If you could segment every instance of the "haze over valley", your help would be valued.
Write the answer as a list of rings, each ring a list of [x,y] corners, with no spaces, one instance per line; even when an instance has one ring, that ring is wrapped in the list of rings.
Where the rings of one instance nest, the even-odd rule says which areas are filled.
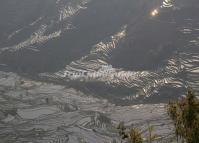
[[[165,142],[172,138],[172,126],[164,108],[165,103],[171,100],[175,100],[185,95],[189,86],[198,94],[199,88],[199,0],[193,0],[79,0],[3,0],[0,5],[0,130],[0,137],[2,143],[7,142],[19,143],[23,142],[44,143],[66,142],[73,143],[98,143],[110,142],[114,140],[120,141],[114,126],[122,120],[128,125],[133,124],[140,125],[144,131],[148,122],[154,123],[160,134]]]

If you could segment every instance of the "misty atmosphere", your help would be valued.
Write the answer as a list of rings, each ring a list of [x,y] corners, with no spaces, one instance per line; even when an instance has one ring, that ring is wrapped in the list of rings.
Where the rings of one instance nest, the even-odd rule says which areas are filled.
[[[0,143],[126,143],[135,143],[120,139],[116,126],[122,121],[128,127],[134,126],[139,127],[144,137],[148,135],[148,124],[154,125],[154,134],[158,135],[157,140],[150,142],[144,139],[145,143],[176,143],[174,126],[165,108],[168,102],[180,99],[187,95],[187,89],[190,88],[195,92],[196,96],[199,95],[199,0],[193,0],[0,0]]]

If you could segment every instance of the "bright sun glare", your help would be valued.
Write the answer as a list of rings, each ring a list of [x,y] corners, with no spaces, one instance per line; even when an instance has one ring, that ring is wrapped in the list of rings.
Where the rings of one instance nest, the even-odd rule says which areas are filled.
[[[151,12],[151,16],[153,16],[153,17],[157,15],[159,14],[157,13],[159,13],[157,9],[155,9]]]

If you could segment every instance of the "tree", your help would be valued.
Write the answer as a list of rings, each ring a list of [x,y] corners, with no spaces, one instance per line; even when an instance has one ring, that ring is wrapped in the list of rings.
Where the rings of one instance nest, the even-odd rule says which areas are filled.
[[[188,143],[199,143],[199,101],[196,97],[194,92],[193,91],[189,89],[186,97],[178,101],[172,102],[169,103],[168,106],[167,110],[169,115],[173,121],[175,126],[175,133],[177,137],[177,141],[180,137],[182,141],[186,141]]]
[[[130,130],[128,138],[129,143],[143,143],[143,138],[142,138],[140,130],[138,128],[134,128],[134,127]]]
[[[154,128],[154,126],[150,124],[148,124],[148,130],[149,134],[147,139],[148,143],[152,143],[154,140],[155,142],[155,140],[157,136],[156,134],[153,134]]]
[[[121,136],[122,140],[125,140],[126,139],[128,143],[143,143],[143,139],[141,135],[141,131],[137,128],[134,127],[129,130],[124,126],[124,122],[120,122],[118,125],[117,129],[119,130],[119,135]]]

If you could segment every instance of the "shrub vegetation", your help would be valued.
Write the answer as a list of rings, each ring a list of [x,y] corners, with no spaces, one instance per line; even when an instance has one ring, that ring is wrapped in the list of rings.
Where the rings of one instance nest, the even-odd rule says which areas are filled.
[[[170,102],[168,103],[167,108],[167,112],[174,124],[175,130],[175,134],[177,138],[177,142],[188,143],[199,143],[199,100],[193,91],[189,89],[186,96],[176,101]],[[128,129],[124,126],[124,122],[120,122],[117,128],[119,130],[119,134],[123,140],[128,143],[142,143],[144,142],[140,129],[134,127],[130,129]],[[148,127],[149,135],[145,141],[148,143],[151,143],[155,141],[158,137],[158,136],[152,133],[153,131],[153,127],[154,126],[150,125]]]
[[[167,109],[167,111],[169,115],[173,121],[175,126],[175,132],[177,139],[178,142],[179,140],[179,138],[182,142],[191,143],[199,143],[199,99],[198,99],[193,91],[189,89],[185,98],[183,98],[177,101],[171,102],[169,102]]]

